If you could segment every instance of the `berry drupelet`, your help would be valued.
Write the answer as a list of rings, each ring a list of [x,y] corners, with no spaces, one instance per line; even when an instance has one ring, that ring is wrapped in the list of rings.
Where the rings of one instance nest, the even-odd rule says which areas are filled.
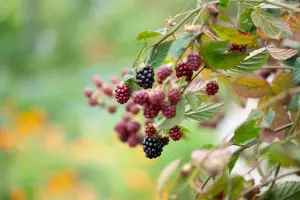
[[[176,141],[180,140],[181,136],[182,138],[183,132],[178,125],[176,125],[169,130],[169,134],[172,139],[172,140]]]
[[[115,97],[118,103],[123,104],[127,102],[130,98],[130,96],[129,87],[125,84],[120,84],[116,86],[115,91]]]
[[[186,64],[188,69],[193,71],[197,71],[200,68],[201,64],[201,59],[198,53],[196,52],[194,53],[190,53],[188,56],[188,58]]]
[[[160,84],[162,84],[167,77],[171,75],[172,71],[172,68],[169,66],[161,66],[158,68],[157,75],[157,82]]]
[[[155,158],[160,156],[163,150],[163,147],[164,145],[161,139],[159,138],[157,138],[146,136],[143,141],[143,149],[145,153],[147,158],[151,158],[149,159]]]
[[[168,98],[171,103],[175,105],[176,104],[181,100],[181,96],[180,89],[176,88],[172,88],[168,90]]]
[[[177,78],[183,77],[185,76],[187,81],[191,81],[193,73],[193,71],[189,69],[188,68],[185,62],[181,62],[183,63],[178,63],[176,67],[176,74]]]
[[[146,66],[142,68],[140,68],[138,69],[136,75],[136,80],[139,86],[145,89],[147,89],[152,88],[154,81],[154,71],[152,67],[150,66]]]
[[[210,81],[210,82],[206,84],[206,93],[210,96],[214,96],[217,92],[218,94],[219,87],[217,82],[215,81]]]

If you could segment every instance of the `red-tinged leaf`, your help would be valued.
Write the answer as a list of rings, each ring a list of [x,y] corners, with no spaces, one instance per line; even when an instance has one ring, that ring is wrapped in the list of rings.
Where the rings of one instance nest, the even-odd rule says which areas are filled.
[[[276,138],[276,132],[275,132],[272,130],[268,128],[262,128],[260,133],[259,135],[261,140],[267,143],[269,143],[273,142]]]
[[[242,76],[233,81],[233,86],[236,92],[241,96],[247,98],[257,98],[261,97],[265,95],[269,92],[270,88],[270,86],[268,82],[261,78],[257,76]]]
[[[271,56],[275,59],[280,60],[285,60],[289,58],[290,58],[298,53],[298,50],[293,49],[281,48],[277,48],[273,45],[270,45],[266,47]]]
[[[272,108],[275,113],[275,117],[273,121],[273,129],[275,129],[282,126],[287,124],[290,123],[290,119],[286,109],[283,104],[277,103],[272,105]],[[288,129],[277,132],[277,136],[280,140],[284,139],[285,135],[286,134]]]

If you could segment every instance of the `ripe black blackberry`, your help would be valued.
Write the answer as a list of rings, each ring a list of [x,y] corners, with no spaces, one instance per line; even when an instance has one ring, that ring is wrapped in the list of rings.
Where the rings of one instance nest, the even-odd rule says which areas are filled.
[[[171,103],[175,105],[176,104],[181,100],[181,94],[180,89],[176,88],[172,88],[168,90],[168,98]]]
[[[186,61],[187,68],[191,70],[196,71],[200,68],[201,64],[201,59],[198,53],[196,52],[192,53],[191,52],[188,56],[187,63]]]
[[[189,69],[188,68],[185,62],[181,62],[183,63],[178,63],[176,67],[176,74],[177,78],[183,77],[185,76],[187,81],[191,81],[193,73],[193,71]]]
[[[146,90],[141,90],[133,92],[132,96],[133,102],[140,105],[144,105],[144,104],[148,103],[148,94]]]
[[[176,125],[170,129],[169,130],[169,134],[172,139],[172,140],[176,141],[180,140],[181,136],[182,138],[183,132],[178,125]]]
[[[157,82],[160,84],[162,84],[165,79],[169,76],[170,76],[172,72],[172,68],[169,66],[161,66],[158,68],[157,75]]]
[[[164,145],[161,139],[159,138],[157,138],[146,136],[143,141],[143,149],[145,153],[147,158],[151,158],[149,159],[155,158],[160,156],[163,150],[163,147]]]
[[[143,113],[144,117],[149,119],[152,118],[156,117],[161,109],[161,107],[150,103],[147,103],[143,105]]]
[[[140,68],[137,70],[136,79],[139,86],[145,89],[152,88],[154,81],[154,71],[152,67],[150,66],[146,66],[142,68]]]
[[[217,82],[215,81],[210,81],[210,82],[206,84],[206,93],[210,96],[214,96],[217,92],[218,94],[219,87]]]
[[[145,134],[148,136],[154,136],[152,135],[156,134],[157,130],[156,129],[152,123],[148,123],[146,126],[145,130]]]
[[[129,88],[126,84],[122,84],[122,83],[118,85],[117,85],[115,89],[115,97],[118,103],[123,104],[127,102],[130,98],[130,93]]]
[[[246,52],[247,50],[247,45],[243,45],[231,44],[230,48],[229,46],[229,51],[232,52],[237,51],[242,52]]]
[[[176,106],[172,104],[169,102],[168,103],[164,103],[163,108],[162,106],[162,111],[163,115],[167,118],[172,118],[176,116]]]
[[[164,102],[165,96],[164,92],[155,90],[151,91],[151,92],[149,96],[149,100],[151,104],[159,106],[162,106],[163,102]]]

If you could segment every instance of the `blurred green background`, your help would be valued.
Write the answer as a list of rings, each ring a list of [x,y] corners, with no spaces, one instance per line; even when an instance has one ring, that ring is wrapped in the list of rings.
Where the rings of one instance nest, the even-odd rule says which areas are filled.
[[[165,148],[162,156],[156,160],[149,160],[145,158],[141,147],[131,148],[119,142],[113,130],[114,123],[122,116],[122,109],[114,115],[108,115],[106,111],[89,107],[82,93],[83,87],[92,85],[92,76],[98,73],[107,83],[111,75],[121,75],[121,69],[130,67],[138,50],[142,44],[134,40],[137,33],[146,29],[156,30],[164,27],[164,20],[170,15],[174,15],[196,5],[196,0],[187,1],[179,0],[166,1],[156,0],[2,0],[0,4],[0,178],[0,199],[27,200],[27,199],[50,200],[70,199],[75,200],[112,199],[158,199],[155,190],[155,182],[162,168],[175,158],[182,157],[188,161],[191,151],[212,140],[211,131],[200,129],[196,125],[188,127],[192,130],[193,140],[187,134],[187,139],[176,144],[172,143]]]

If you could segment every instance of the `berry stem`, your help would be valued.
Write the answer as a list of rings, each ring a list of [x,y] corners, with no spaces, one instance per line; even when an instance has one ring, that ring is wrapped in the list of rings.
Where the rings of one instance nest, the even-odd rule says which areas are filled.
[[[141,56],[141,55],[146,47],[147,46],[147,42],[146,41],[139,51],[135,60],[133,64],[132,68],[135,68],[136,65]]]

